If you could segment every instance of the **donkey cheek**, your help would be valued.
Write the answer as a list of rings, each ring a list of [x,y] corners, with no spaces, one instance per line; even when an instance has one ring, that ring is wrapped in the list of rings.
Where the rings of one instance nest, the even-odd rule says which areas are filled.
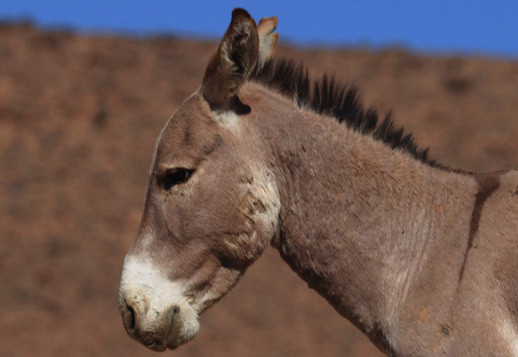
[[[239,239],[239,235],[235,234],[228,233],[226,234],[225,234],[223,239],[227,246],[234,247],[238,246]]]
[[[249,265],[259,257],[264,250],[267,244],[264,244],[257,239],[257,232],[249,232],[251,233],[233,234],[226,234],[223,238],[225,252],[224,255],[227,261],[228,259],[241,263],[238,265]]]

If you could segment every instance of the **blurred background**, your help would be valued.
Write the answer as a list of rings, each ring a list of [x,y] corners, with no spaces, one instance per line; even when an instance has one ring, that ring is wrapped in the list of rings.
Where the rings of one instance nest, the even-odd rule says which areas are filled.
[[[148,356],[155,355],[126,336],[117,309],[117,293],[123,258],[138,228],[155,139],[164,123],[180,103],[199,86],[208,60],[229,23],[231,10],[238,5],[247,9],[256,20],[275,14],[279,19],[280,44],[276,55],[304,61],[314,79],[327,72],[360,88],[365,105],[377,107],[382,116],[391,110],[396,123],[413,132],[420,147],[431,147],[430,156],[447,166],[468,170],[481,171],[518,167],[518,49],[516,20],[518,2],[450,1],[419,2],[337,1],[306,3],[262,1],[176,2],[157,0],[151,2],[33,1],[1,1],[0,6],[0,304],[0,356]],[[374,347],[288,268],[273,249],[268,249],[232,292],[201,317],[202,331],[194,341],[167,355],[194,356],[381,356]]]

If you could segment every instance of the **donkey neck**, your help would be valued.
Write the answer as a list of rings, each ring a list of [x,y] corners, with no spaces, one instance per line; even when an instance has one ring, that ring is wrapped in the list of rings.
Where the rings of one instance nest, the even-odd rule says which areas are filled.
[[[411,155],[395,150],[372,138],[349,130],[332,119],[296,107],[289,99],[271,93],[254,84],[253,96],[244,100],[254,100],[255,115],[251,122],[258,126],[266,151],[271,150],[270,168],[277,177],[281,201],[281,232],[272,242],[286,262],[314,289],[327,299],[336,310],[362,330],[382,349],[393,349],[391,337],[384,334],[400,319],[398,314],[429,255],[433,241],[450,219],[459,219],[469,225],[469,216],[462,216],[462,207],[451,202],[452,198],[470,204],[476,184],[470,176],[439,169],[417,161]],[[465,192],[452,191],[459,187],[466,187]]]

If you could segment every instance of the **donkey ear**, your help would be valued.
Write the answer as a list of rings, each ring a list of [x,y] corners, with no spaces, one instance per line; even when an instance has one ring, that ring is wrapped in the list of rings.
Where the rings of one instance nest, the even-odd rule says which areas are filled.
[[[202,93],[211,106],[215,107],[219,107],[223,105],[235,94],[238,89],[247,79],[254,67],[258,59],[259,53],[259,37],[255,22],[246,10],[237,8],[233,10],[231,23],[222,39],[216,52],[212,57],[206,70],[202,86]]]
[[[276,47],[278,41],[279,35],[277,32],[274,32],[278,24],[278,19],[274,16],[275,17],[263,18],[259,21],[257,28],[259,36],[259,57],[258,62],[260,67],[264,65],[267,60],[272,56]]]

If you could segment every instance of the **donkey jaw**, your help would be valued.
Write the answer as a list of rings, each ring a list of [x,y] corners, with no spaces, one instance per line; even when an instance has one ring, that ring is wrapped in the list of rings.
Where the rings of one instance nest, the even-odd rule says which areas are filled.
[[[159,269],[154,267],[150,262],[127,256],[124,265],[119,294],[119,308],[126,331],[131,337],[147,347],[155,351],[163,351],[167,349],[174,349],[194,338],[199,330],[198,311],[189,300],[185,293],[185,284],[181,282],[172,282],[160,273]]]

